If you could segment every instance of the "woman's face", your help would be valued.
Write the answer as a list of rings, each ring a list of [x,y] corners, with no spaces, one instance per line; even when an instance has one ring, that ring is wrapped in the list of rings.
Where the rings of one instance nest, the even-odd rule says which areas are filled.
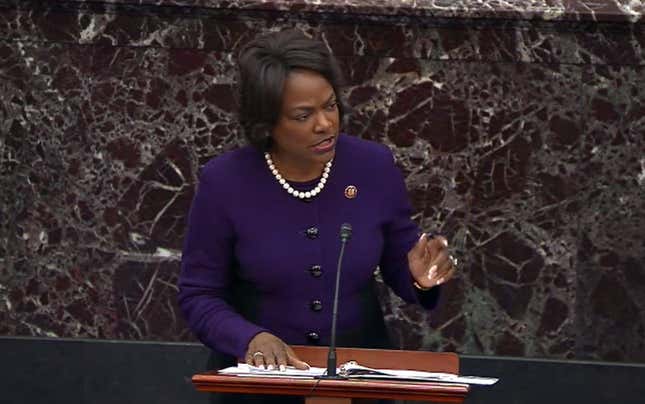
[[[271,151],[284,162],[301,165],[323,163],[329,161],[334,155],[336,143],[339,131],[339,112],[335,93],[329,82],[321,75],[312,71],[298,69],[290,72],[284,84],[281,113],[272,133],[273,143]]]

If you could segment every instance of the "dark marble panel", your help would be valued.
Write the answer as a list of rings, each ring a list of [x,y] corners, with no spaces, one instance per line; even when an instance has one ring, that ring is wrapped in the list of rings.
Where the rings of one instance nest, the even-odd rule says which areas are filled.
[[[6,58],[2,73],[8,78],[2,104],[4,128],[2,166],[3,216],[11,219],[0,225],[2,252],[0,290],[9,315],[2,328],[7,334],[30,335],[176,339],[188,337],[174,309],[176,278],[186,212],[189,206],[198,165],[209,157],[237,144],[229,122],[231,105],[222,101],[231,99],[231,65],[222,55],[174,50],[25,44],[19,47],[2,46]]]
[[[332,0],[323,2],[308,0],[287,1],[283,0],[239,0],[235,1],[209,0],[188,1],[184,0],[110,0],[111,4],[172,6],[187,7],[219,8],[283,11],[299,11],[319,13],[339,13],[412,16],[420,17],[479,18],[502,18],[552,20],[564,21],[568,20],[619,21],[640,22],[645,11],[642,2],[625,0],[525,0],[520,2],[509,0],[494,0],[485,2],[469,0],[396,0],[384,2],[379,0]],[[75,0],[68,3],[93,4],[87,0]]]
[[[7,288],[2,291],[2,310],[4,319],[2,329],[4,335],[22,335],[56,337],[73,336],[83,336],[95,338],[114,338],[114,306],[110,290],[114,259],[113,254],[90,249],[82,249],[74,246],[66,249],[43,248],[39,251],[16,253],[6,256],[6,264],[0,282]]]
[[[394,149],[404,170],[418,221],[425,229],[435,229],[449,236],[464,268],[457,281],[446,285],[446,298],[431,320],[434,329],[407,330],[401,346],[515,355],[572,357],[575,337],[574,323],[575,279],[574,267],[577,231],[575,170],[577,166],[580,124],[578,110],[580,68],[554,65],[500,65],[427,62],[418,64],[426,77],[384,75],[376,78],[384,108],[371,105],[356,109],[363,115],[354,124],[358,133],[365,127],[382,127],[385,134],[382,140]],[[381,124],[373,124],[376,117],[363,109],[388,110]],[[409,323],[418,322],[419,313],[409,314],[405,309],[393,317],[407,318]]]
[[[432,321],[437,330],[430,333],[426,314],[410,307],[390,309],[393,331],[410,329],[398,324],[426,324],[402,337],[401,345],[490,353],[548,355],[550,347],[572,339],[570,309],[562,303],[572,299],[566,244],[572,244],[570,229],[560,229],[554,223],[567,218],[567,178],[576,158],[565,155],[577,139],[567,137],[569,129],[575,129],[576,67],[464,64],[365,58],[351,60],[351,83],[346,93],[355,110],[346,128],[354,134],[388,143],[395,151],[406,174],[419,222],[426,228],[438,229],[451,237],[467,271],[446,290],[449,298]],[[78,335],[106,335],[124,338],[184,338],[172,298],[184,220],[199,162],[236,144],[234,123],[230,122],[230,105],[220,102],[231,97],[231,66],[226,55],[155,49],[137,50],[96,46],[83,48],[83,58],[77,46],[42,45],[27,51],[36,57],[25,69],[32,73],[32,85],[39,108],[31,113],[31,130],[20,133],[21,143],[8,140],[32,185],[32,194],[17,197],[30,208],[16,226],[21,232],[7,262],[16,268],[19,259],[50,266],[55,253],[64,256],[59,266],[69,272],[78,257],[66,262],[65,252],[91,248],[112,253],[110,260],[99,266],[107,275],[99,287],[110,307],[102,321],[112,326],[100,334],[95,324],[80,313],[67,323],[76,325],[79,333],[53,327],[28,334]],[[20,304],[26,299],[19,295],[12,300],[18,314],[10,333],[25,333],[17,325],[27,317]],[[10,288],[20,294],[32,279],[41,280],[32,273],[22,283],[9,276]],[[53,158],[51,166],[35,167],[31,151]],[[25,257],[22,251],[35,242],[52,250]],[[560,310],[554,319],[542,316],[544,305]],[[539,331],[545,338],[529,343],[531,334]],[[50,136],[44,139],[39,129],[48,125]],[[42,205],[44,213],[34,216],[33,207]],[[556,240],[543,243],[549,234]],[[548,77],[549,87],[540,84]],[[37,292],[26,293],[31,300]]]
[[[176,305],[178,265],[177,259],[170,259],[154,263],[141,261],[135,260],[123,262],[113,273],[113,289],[116,313],[116,327],[115,334],[118,339],[140,340],[187,341],[194,340],[185,323]]]
[[[232,53],[259,31],[295,25],[328,41],[341,60],[348,77],[347,98],[354,110],[345,127],[350,133],[390,145],[405,173],[417,220],[423,227],[448,234],[463,271],[447,286],[439,309],[430,315],[405,305],[383,291],[385,308],[391,331],[401,346],[473,353],[644,361],[643,353],[643,241],[643,127],[643,34],[640,25],[571,25],[563,29],[548,21],[527,25],[465,20],[455,23],[402,19],[396,25],[385,19],[358,22],[296,13],[252,12],[233,16],[212,8],[214,2],[199,3],[203,8],[160,7],[184,3],[138,1],[129,9],[110,6],[102,11],[0,12],[0,301],[0,334],[20,335],[179,340],[190,339],[173,302],[185,219],[199,166],[209,158],[240,144],[234,117],[234,75]]]
[[[583,115],[585,119],[582,159],[578,175],[585,204],[580,208],[581,223],[577,270],[579,325],[578,346],[579,356],[600,359],[645,362],[645,203],[645,89],[642,85],[645,69],[638,67],[612,66],[585,67]]]
[[[71,6],[69,10],[44,9],[28,13],[18,10],[8,10],[0,14],[0,34],[10,39],[24,41],[64,42],[87,45],[197,49],[228,52],[237,50],[239,46],[260,32],[297,26],[327,41],[336,54],[342,57],[366,56],[468,61],[561,63],[612,63],[617,60],[631,64],[645,64],[641,49],[645,44],[645,30],[641,24],[599,24],[545,21],[530,23],[514,20],[472,20],[435,18],[411,21],[403,16],[360,20],[361,15],[350,14],[354,19],[344,20],[341,15],[304,14],[292,11],[278,14],[246,9],[238,12],[217,8],[186,8],[149,6],[122,10],[118,9],[78,10]]]

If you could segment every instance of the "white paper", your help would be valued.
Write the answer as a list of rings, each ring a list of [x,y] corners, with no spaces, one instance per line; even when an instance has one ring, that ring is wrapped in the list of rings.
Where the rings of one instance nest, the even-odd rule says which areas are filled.
[[[495,378],[472,376],[463,376],[446,373],[391,369],[378,369],[365,367],[360,365],[353,361],[341,365],[337,370],[337,374],[352,379],[378,379],[428,381],[446,383],[451,383],[481,385],[491,385],[496,383],[499,379]],[[238,366],[226,368],[218,371],[220,373],[241,376],[264,377],[281,377],[312,378],[320,376],[326,373],[326,368],[312,367],[307,370],[300,370],[288,365],[285,371],[281,371],[278,369],[270,370],[245,364],[238,364]]]
[[[491,385],[496,383],[499,379],[495,378],[472,376],[462,376],[449,373],[433,372],[393,369],[367,368],[352,361],[341,365],[339,373],[350,378],[393,379],[415,380],[424,381],[431,381],[448,383],[474,384],[479,385]]]
[[[287,366],[285,371],[281,371],[278,369],[270,370],[241,363],[240,363],[235,367],[231,367],[219,370],[218,372],[224,374],[228,374],[242,376],[251,376],[255,377],[268,376],[273,377],[277,376],[286,377],[298,377],[311,378],[322,375],[326,372],[326,368],[311,367],[307,370],[301,370],[291,366]]]

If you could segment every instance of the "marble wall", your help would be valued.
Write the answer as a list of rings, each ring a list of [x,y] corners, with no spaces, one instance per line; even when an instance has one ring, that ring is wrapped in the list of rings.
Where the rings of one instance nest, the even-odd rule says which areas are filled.
[[[383,301],[391,331],[401,347],[456,351],[462,353],[645,362],[645,84],[643,8],[633,2],[537,2],[518,10],[509,2],[492,2],[489,8],[470,2],[398,1],[385,8],[334,0],[322,8],[306,2],[245,2],[116,0],[104,4],[76,1],[49,3],[0,1],[0,335],[17,335],[157,340],[192,340],[176,308],[175,297],[184,222],[199,168],[208,159],[240,144],[233,111],[234,51],[260,31],[295,26],[326,40],[343,64],[348,80],[345,96],[354,110],[344,128],[350,133],[390,145],[404,171],[418,223],[448,235],[462,265],[457,279],[447,285],[441,307],[429,314],[404,305],[383,289]]]

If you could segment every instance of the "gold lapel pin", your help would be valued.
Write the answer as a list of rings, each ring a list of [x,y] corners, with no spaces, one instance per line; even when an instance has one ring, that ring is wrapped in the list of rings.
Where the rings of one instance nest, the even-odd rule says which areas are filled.
[[[353,185],[350,185],[345,188],[344,193],[345,197],[349,199],[353,199],[357,197],[358,191],[357,187]]]

